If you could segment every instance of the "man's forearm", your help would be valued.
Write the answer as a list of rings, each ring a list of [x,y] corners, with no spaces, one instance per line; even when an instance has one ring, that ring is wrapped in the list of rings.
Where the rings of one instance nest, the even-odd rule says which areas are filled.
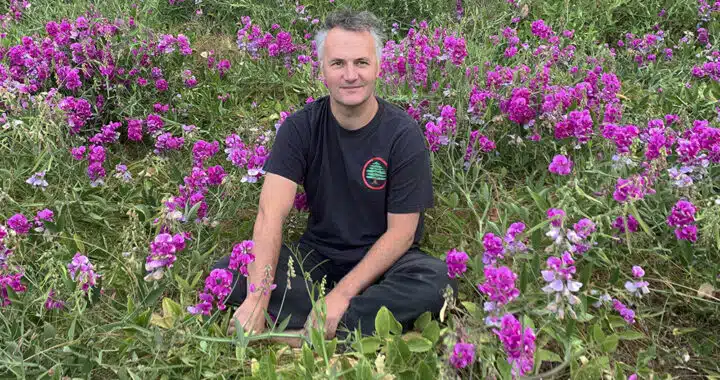
[[[255,293],[250,293],[248,288],[248,298],[260,301],[262,306],[266,307],[269,302],[270,292],[268,291],[266,296],[260,289],[263,281],[268,275],[268,286],[273,283],[278,262],[282,241],[282,223],[276,223],[267,219],[262,213],[259,213],[254,226],[253,236],[253,240],[255,244],[253,251],[256,259],[248,265],[248,270],[247,285],[254,284],[257,290]],[[266,269],[269,265],[269,273],[266,273]]]
[[[414,236],[401,236],[391,231],[386,231],[376,242],[365,256],[338,284],[332,291],[349,298],[356,296],[372,284],[396,262],[409,248],[412,244]]]

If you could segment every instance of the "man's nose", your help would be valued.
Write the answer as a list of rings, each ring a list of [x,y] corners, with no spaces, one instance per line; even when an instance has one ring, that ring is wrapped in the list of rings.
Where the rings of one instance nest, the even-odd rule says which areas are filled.
[[[346,81],[351,81],[349,82],[356,80],[358,77],[357,71],[353,65],[347,65],[345,71],[344,75]]]

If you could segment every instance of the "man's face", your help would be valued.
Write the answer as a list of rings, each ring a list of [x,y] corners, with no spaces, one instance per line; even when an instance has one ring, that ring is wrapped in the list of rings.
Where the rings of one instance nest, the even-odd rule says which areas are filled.
[[[344,106],[351,107],[361,105],[373,95],[375,87],[375,83],[379,70],[373,36],[368,31],[358,32],[345,30],[341,28],[333,28],[328,33],[325,41],[322,71],[329,90],[331,99]]]

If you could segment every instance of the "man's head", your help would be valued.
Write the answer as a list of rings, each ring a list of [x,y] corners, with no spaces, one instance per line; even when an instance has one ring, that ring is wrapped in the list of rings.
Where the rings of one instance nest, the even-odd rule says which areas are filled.
[[[322,29],[316,34],[315,41],[322,72],[330,92],[330,97],[336,102],[347,107],[353,107],[361,105],[374,95],[375,82],[378,76],[381,53],[383,45],[383,36],[379,21],[373,14],[367,11],[357,12],[349,10],[342,10],[330,14],[326,19]]]

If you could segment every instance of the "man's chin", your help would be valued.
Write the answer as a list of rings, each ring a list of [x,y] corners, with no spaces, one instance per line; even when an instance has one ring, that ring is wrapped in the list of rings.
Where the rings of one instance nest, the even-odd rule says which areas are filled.
[[[369,99],[371,95],[368,95],[361,98],[359,97],[349,97],[351,98],[339,96],[340,97],[334,97],[333,99],[336,103],[345,107],[352,108],[358,107],[366,103]]]

